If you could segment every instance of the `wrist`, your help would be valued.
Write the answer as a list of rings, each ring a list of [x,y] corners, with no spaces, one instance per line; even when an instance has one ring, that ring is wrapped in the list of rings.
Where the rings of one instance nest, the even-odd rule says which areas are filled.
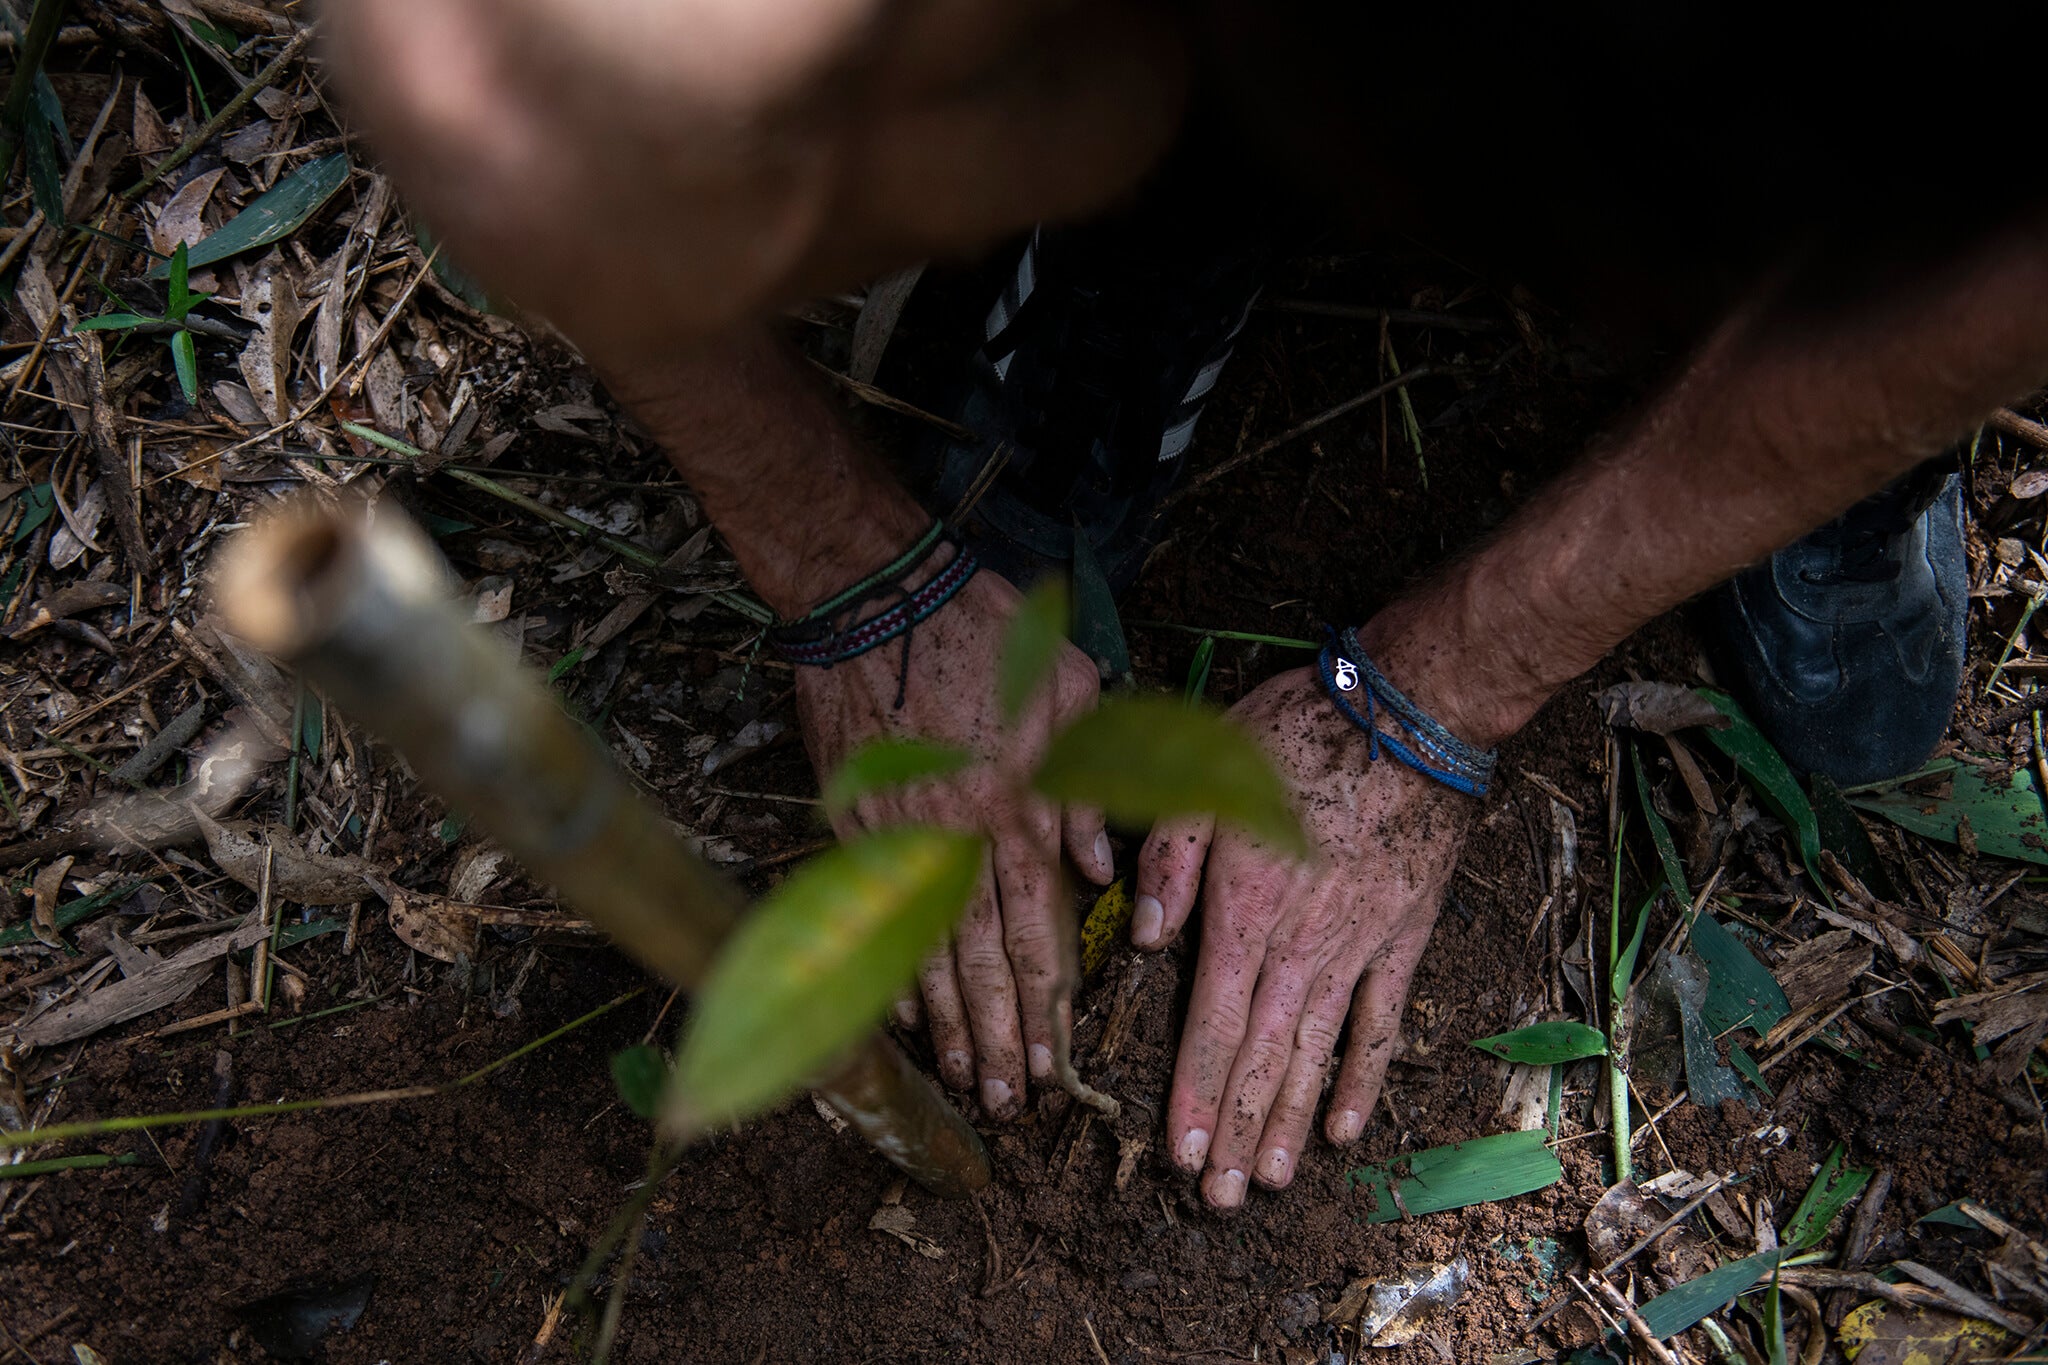
[[[1360,643],[1388,679],[1460,740],[1481,748],[1491,749],[1521,729],[1559,687],[1594,661],[1564,673],[1562,660],[1522,646],[1521,635],[1476,609],[1476,597],[1462,575],[1391,603],[1356,629]]]

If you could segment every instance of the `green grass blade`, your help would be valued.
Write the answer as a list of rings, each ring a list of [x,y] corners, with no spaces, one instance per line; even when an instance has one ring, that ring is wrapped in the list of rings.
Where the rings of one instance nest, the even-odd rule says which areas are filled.
[[[1904,790],[1902,781],[1885,788],[1867,789],[1848,795],[1849,804],[1876,814],[1918,835],[1951,843],[1959,842],[1961,820],[1966,819],[1980,853],[2048,865],[2048,825],[2031,771],[2021,767],[2005,781],[1991,782],[1969,764],[1956,766],[1947,796],[1924,796]]]
[[[1469,1142],[1437,1147],[1389,1162],[1355,1169],[1345,1175],[1347,1187],[1365,1190],[1375,1202],[1367,1222],[1388,1222],[1407,1214],[1418,1215],[1504,1199],[1546,1188],[1562,1179],[1562,1168],[1542,1129],[1489,1136]]]
[[[1655,1338],[1666,1339],[1688,1329],[1728,1305],[1774,1270],[1785,1253],[1779,1250],[1761,1252],[1727,1264],[1661,1294],[1641,1306],[1638,1313]]]
[[[1052,674],[1065,640],[1070,608],[1064,584],[1048,578],[1029,592],[1008,627],[997,670],[997,696],[1004,724],[1014,725],[1033,695],[1040,691]]]
[[[29,183],[35,204],[49,223],[62,226],[66,223],[62,191],[63,173],[57,159],[55,126],[39,104],[32,104],[26,112],[23,142]]]
[[[1604,1054],[1608,1041],[1603,1031],[1575,1021],[1550,1021],[1471,1041],[1470,1046],[1512,1062],[1534,1065],[1551,1065]]]
[[[1654,890],[1638,911],[1630,940],[1611,966],[1610,990],[1613,1003],[1618,1010],[1625,1003],[1628,988],[1634,977],[1635,968],[1645,937],[1651,911],[1655,904],[1657,894]]]
[[[657,1047],[645,1044],[623,1049],[611,1057],[610,1064],[614,1081],[624,1103],[640,1118],[651,1119],[659,1112],[662,1094],[670,1074],[666,1061]]]
[[[61,932],[122,901],[144,884],[141,880],[119,882],[114,886],[57,907],[53,916],[57,929]],[[0,949],[18,947],[37,941],[32,924],[25,922],[0,931]]]
[[[23,491],[24,505],[23,517],[13,532],[13,543],[18,545],[25,541],[45,524],[55,512],[55,503],[52,486],[47,480],[31,485]]]
[[[837,814],[849,809],[862,797],[873,792],[955,773],[973,764],[974,755],[962,748],[913,737],[879,739],[858,747],[842,763],[825,786],[823,797],[828,812]]]
[[[1827,884],[1819,874],[1819,857],[1822,847],[1817,819],[1806,794],[1783,759],[1732,697],[1710,689],[1698,689],[1698,693],[1732,722],[1726,728],[1705,730],[1707,737],[1738,766],[1766,806],[1794,832],[1803,862],[1816,887],[1827,895]]]
[[[876,832],[837,847],[804,865],[745,919],[723,949],[695,1002],[666,1106],[669,1119],[685,1131],[755,1112],[799,1085],[874,1026],[913,979],[919,963],[956,921],[981,871],[986,843],[977,836],[906,826]]]
[[[293,233],[328,201],[349,179],[350,169],[346,153],[335,153],[302,166],[252,202],[226,224],[191,247],[188,258],[189,268],[201,267],[277,241]],[[151,269],[150,278],[168,278],[171,267],[160,265]]]
[[[1205,694],[1213,663],[1215,640],[1214,636],[1204,636],[1198,644],[1190,665],[1183,693],[1184,699],[1190,705],[1200,702]]]
[[[130,312],[117,311],[103,314],[76,324],[73,331],[121,330],[149,323],[160,322],[164,319],[152,318]]]
[[[1871,1170],[1843,1166],[1845,1150],[1839,1142],[1833,1148],[1783,1230],[1781,1239],[1784,1245],[1796,1251],[1803,1251],[1817,1244],[1825,1237],[1832,1222],[1864,1189],[1874,1174]]]
[[[1772,1266],[1770,1283],[1766,1296],[1761,1320],[1765,1337],[1769,1365],[1787,1365],[1787,1357],[1778,1267]],[[1814,1323],[1809,1330],[1819,1331],[1822,1324]]]
[[[181,240],[176,246],[166,268],[168,283],[166,316],[180,320],[188,313],[192,305],[192,295],[189,286],[190,253],[188,244]]]
[[[1630,755],[1637,797],[1668,885],[1679,905],[1690,905],[1692,898],[1684,868],[1667,822],[1654,805],[1647,776],[1638,746],[1630,744]]]
[[[1249,735],[1213,711],[1190,709],[1177,699],[1156,696],[1112,698],[1055,737],[1031,785],[1057,802],[1093,805],[1121,823],[1141,828],[1165,817],[1206,812],[1242,827],[1291,854],[1306,855],[1308,847],[1281,780],[1266,754]]]
[[[196,350],[193,334],[188,331],[181,330],[172,334],[169,342],[180,387],[188,403],[198,403],[199,391],[196,358]]]

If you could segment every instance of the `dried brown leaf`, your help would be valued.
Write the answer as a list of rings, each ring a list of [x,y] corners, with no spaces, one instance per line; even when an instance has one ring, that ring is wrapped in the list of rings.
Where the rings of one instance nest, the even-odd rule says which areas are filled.
[[[1732,723],[1728,718],[1691,688],[1676,684],[1656,682],[1629,682],[1607,688],[1597,696],[1603,715],[1609,725],[1661,735],[1688,728],[1724,729]]]
[[[220,822],[201,815],[200,826],[216,865],[227,875],[254,891],[262,889],[268,859],[270,894],[277,899],[304,905],[323,905],[361,902],[389,885],[381,868],[367,859],[348,855],[316,854],[299,847],[285,830],[244,821]]]
[[[477,950],[478,923],[474,908],[441,897],[395,890],[389,901],[390,924],[395,934],[410,947],[442,962],[453,963],[460,957],[474,958]]]
[[[49,1046],[75,1040],[183,1000],[212,974],[214,961],[229,952],[253,945],[267,936],[268,931],[252,914],[233,930],[190,945],[179,952],[124,979],[101,987],[89,996],[38,1016],[17,1031],[15,1042],[25,1046]]]
[[[64,856],[40,870],[33,882],[32,928],[36,938],[44,944],[54,947],[63,947],[63,941],[55,919],[55,914],[63,880],[74,863],[74,857]]]
[[[208,234],[202,217],[226,168],[217,168],[194,177],[164,204],[150,230],[152,247],[166,256],[173,254],[178,243],[196,243]]]

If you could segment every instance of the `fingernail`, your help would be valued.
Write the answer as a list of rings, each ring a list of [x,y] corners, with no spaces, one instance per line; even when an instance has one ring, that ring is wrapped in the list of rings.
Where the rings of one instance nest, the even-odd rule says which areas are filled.
[[[1140,946],[1147,947],[1154,945],[1159,939],[1163,925],[1163,906],[1157,898],[1147,895],[1137,897],[1133,911],[1132,930],[1133,942]]]
[[[968,1089],[972,1082],[972,1065],[970,1056],[965,1051],[948,1051],[941,1060],[940,1069],[943,1077],[949,1085],[956,1089]]]
[[[914,1027],[917,1021],[917,1012],[915,1004],[911,1001],[906,999],[897,1001],[894,1010],[897,1019],[901,1025],[907,1028]]]
[[[1044,1080],[1049,1079],[1052,1073],[1052,1058],[1049,1048],[1043,1045],[1032,1045],[1028,1051],[1030,1072],[1035,1079]]]
[[[1217,1208],[1235,1208],[1243,1203],[1246,1178],[1242,1170],[1230,1169],[1223,1172],[1216,1181],[1213,1189],[1212,1202]]]
[[[1189,1130],[1182,1139],[1177,1150],[1177,1159],[1182,1168],[1192,1173],[1199,1172],[1206,1158],[1210,1144],[1210,1134],[1206,1131],[1198,1128]]]
[[[1256,1166],[1256,1174],[1262,1182],[1272,1186],[1284,1185],[1288,1180],[1291,1170],[1289,1155],[1283,1148],[1273,1147],[1264,1152],[1260,1157]]]
[[[1006,1082],[992,1077],[983,1079],[981,1086],[982,1107],[993,1114],[1001,1114],[1006,1112],[1011,1104],[1013,1092]]]
[[[1346,1143],[1356,1140],[1361,1134],[1363,1127],[1363,1117],[1357,1110],[1346,1109],[1337,1114],[1330,1125],[1331,1135],[1335,1142]]]
[[[1094,856],[1097,867],[1103,874],[1107,875],[1113,872],[1113,851],[1106,832],[1099,832],[1094,847]]]

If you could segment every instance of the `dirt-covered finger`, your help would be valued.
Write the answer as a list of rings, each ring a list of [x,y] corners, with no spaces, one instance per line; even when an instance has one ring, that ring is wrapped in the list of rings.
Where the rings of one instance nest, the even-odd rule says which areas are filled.
[[[1267,1188],[1281,1188],[1292,1182],[1329,1074],[1338,1037],[1356,984],[1355,968],[1327,967],[1310,991],[1294,1035],[1293,1052],[1279,1090],[1268,1115],[1252,1168],[1253,1179]]]
[[[1182,1036],[1167,1113],[1167,1137],[1174,1162],[1191,1174],[1203,1170],[1217,1129],[1219,1109],[1248,1026],[1251,1004],[1265,953],[1264,923],[1270,919],[1270,911],[1248,903],[1263,894],[1276,898],[1284,892],[1284,883],[1239,890],[1238,904],[1221,905],[1213,892],[1206,906],[1198,965]]]
[[[1016,990],[1016,1003],[1031,1079],[1044,1083],[1053,1076],[1053,1013],[1063,972],[1061,957],[1066,936],[1055,917],[1072,911],[1061,903],[1057,835],[1059,816],[1050,805],[1037,804],[1000,825],[992,853],[992,865],[1001,906],[1002,942]]]
[[[1280,1091],[1294,1056],[1296,1038],[1317,964],[1270,952],[1262,962],[1245,1032],[1222,1097],[1203,1192],[1211,1206],[1231,1209],[1242,1203],[1264,1153],[1259,1146],[1272,1106]],[[1284,1178],[1263,1183],[1285,1184]]]
[[[1206,815],[1160,821],[1149,833],[1141,850],[1131,932],[1134,945],[1153,950],[1167,945],[1180,933],[1194,905],[1201,883],[1202,872],[1214,832],[1214,818]]]
[[[1428,940],[1427,928],[1398,942],[1362,977],[1354,996],[1351,1020],[1352,1030],[1331,1099],[1324,1129],[1332,1142],[1342,1144],[1358,1139],[1380,1094],[1387,1067],[1398,1049],[1401,1018],[1416,965]]]
[[[953,944],[953,965],[975,1051],[982,1107],[996,1118],[1010,1118],[1021,1110],[1025,1071],[1016,986],[1004,938],[1001,910],[992,862],[985,857],[982,872]]]
[[[1115,877],[1113,849],[1106,831],[1104,816],[1100,810],[1093,807],[1074,805],[1066,808],[1062,816],[1062,838],[1068,856],[1083,876],[1096,885],[1106,887]]]
[[[952,944],[948,943],[930,955],[920,969],[919,986],[929,1024],[930,1035],[941,1078],[952,1088],[964,1091],[973,1088],[975,1076],[973,1042],[955,973]]]

